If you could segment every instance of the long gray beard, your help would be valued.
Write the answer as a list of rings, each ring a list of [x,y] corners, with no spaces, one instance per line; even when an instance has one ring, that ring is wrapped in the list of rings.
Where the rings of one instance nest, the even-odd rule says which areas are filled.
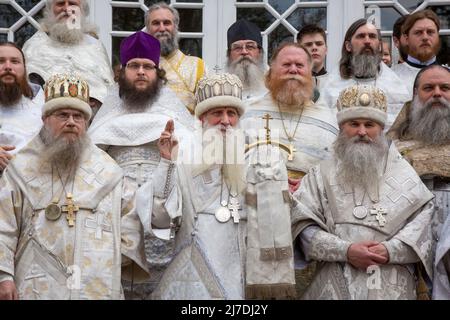
[[[450,102],[441,97],[442,98],[431,98],[424,103],[421,102],[417,95],[416,95],[412,102],[411,109],[412,110],[410,127],[409,132],[414,139],[420,141],[424,142],[427,144],[436,145],[448,143],[450,136]],[[443,107],[431,107],[434,102],[439,102]]]
[[[23,94],[22,90],[19,84],[18,83],[10,84],[4,84],[1,80],[0,83],[0,105],[3,107],[12,107],[16,105],[21,99]]]
[[[367,190],[377,182],[381,173],[381,165],[389,147],[387,140],[383,133],[372,142],[366,135],[363,139],[358,136],[348,138],[345,134],[341,132],[334,144],[334,150],[338,163],[338,179],[343,183],[355,187],[362,187]],[[355,142],[357,141],[371,141],[369,142]]]
[[[240,194],[245,189],[246,185],[245,165],[244,144],[243,146],[244,138],[241,129],[228,127],[225,137],[220,130],[220,125],[216,126],[210,126],[206,124],[202,127],[206,130],[210,130],[207,136],[207,139],[202,140],[202,153],[203,151],[202,163],[198,164],[192,166],[192,172],[195,176],[209,170],[216,165],[221,165],[222,167],[224,178],[231,191],[234,193]]]
[[[165,57],[171,54],[174,50],[178,49],[178,33],[176,30],[173,35],[169,31],[166,31],[162,32],[156,32],[154,36],[160,41],[161,52],[161,56]],[[166,36],[164,37],[161,36]]]
[[[41,139],[45,146],[45,152],[42,156],[43,163],[49,163],[56,166],[64,172],[68,172],[70,170],[79,166],[84,150],[86,149],[90,141],[88,136],[84,135],[75,141],[71,142],[65,140],[63,136],[54,137],[50,131],[44,126],[39,133]]]
[[[257,90],[264,86],[264,72],[262,56],[256,62],[250,58],[246,57],[241,57],[235,61],[231,62],[229,57],[227,64],[227,71],[238,76],[242,82],[245,89],[252,90]]]
[[[379,67],[381,62],[381,54],[368,54],[362,53],[364,54],[354,54],[351,59],[351,66],[353,71],[353,75],[356,77],[366,79],[370,78],[374,78],[377,76]]]

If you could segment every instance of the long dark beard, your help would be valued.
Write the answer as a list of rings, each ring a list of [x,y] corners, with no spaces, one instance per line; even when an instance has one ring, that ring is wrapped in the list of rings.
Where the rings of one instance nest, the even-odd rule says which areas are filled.
[[[417,96],[413,100],[411,107],[412,112],[409,132],[414,139],[416,140],[425,142],[426,144],[437,145],[448,143],[450,139],[450,102],[442,98],[431,98],[423,104]],[[441,107],[433,107],[432,104],[437,102],[441,103]]]
[[[313,82],[311,76],[303,76],[295,75],[280,79],[276,79],[270,75],[266,78],[266,85],[271,93],[273,99],[285,105],[294,106],[302,106],[305,102],[310,101],[313,93]]]
[[[52,134],[45,126],[40,131],[39,135],[45,147],[45,152],[42,158],[43,162],[56,166],[64,172],[67,172],[79,166],[84,150],[86,149],[89,143],[89,137],[85,134],[73,141],[67,141],[63,136],[55,137]]]
[[[124,102],[124,107],[128,110],[132,112],[143,112],[155,102],[159,96],[163,83],[163,82],[159,77],[149,85],[146,90],[138,90],[130,81],[126,79],[124,73],[121,73],[119,77],[119,95]]]
[[[0,104],[3,106],[8,107],[16,105],[21,99],[23,95],[32,99],[32,90],[29,85],[26,79],[22,79],[18,82],[16,77],[16,82],[11,84],[5,84],[0,78]],[[3,75],[4,76],[7,74]]]
[[[262,54],[260,58],[257,62],[248,57],[242,57],[232,62],[228,58],[227,67],[227,71],[238,76],[243,84],[244,88],[249,89],[257,89],[264,85],[263,78],[264,80],[264,75]]]
[[[362,53],[354,54],[351,59],[350,64],[351,62],[351,67],[353,71],[353,75],[356,77],[366,79],[370,78],[374,78],[377,76],[382,58],[381,54],[375,53],[370,54]]]
[[[383,133],[373,141],[367,136],[361,138],[357,136],[349,138],[342,131],[333,145],[334,149],[335,155],[339,162],[338,169],[338,179],[343,183],[354,187],[359,186],[368,190],[373,184],[378,182],[378,178],[381,170],[380,166],[388,150],[388,143],[386,138]],[[365,141],[363,142],[356,142],[358,141]]]
[[[178,49],[178,42],[177,31],[175,31],[173,35],[169,31],[166,31],[162,32],[158,32],[153,35],[160,41],[161,52],[161,56],[165,57],[171,54],[174,50]],[[166,37],[161,37],[164,35]]]

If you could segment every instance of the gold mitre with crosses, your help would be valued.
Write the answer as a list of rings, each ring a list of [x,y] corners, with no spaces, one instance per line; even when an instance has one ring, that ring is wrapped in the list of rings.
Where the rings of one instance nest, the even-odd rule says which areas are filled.
[[[92,112],[89,103],[89,85],[82,77],[75,73],[69,73],[67,74],[56,74],[49,78],[44,87],[45,103],[43,107],[43,115],[47,116],[59,109],[66,108],[70,108],[78,110],[84,113],[89,120],[92,114]]]
[[[241,80],[234,74],[223,73],[221,74],[208,75],[199,80],[199,81],[196,93],[196,100],[195,115],[198,117],[207,111],[214,108],[221,107],[235,107],[240,117],[245,111],[245,106],[242,100],[242,92],[243,86]]]
[[[387,98],[383,91],[376,87],[371,85],[354,85],[341,91],[337,103],[337,110],[338,108],[337,119],[339,125],[349,120],[361,118],[368,119],[378,122],[383,126],[385,125],[387,118]]]

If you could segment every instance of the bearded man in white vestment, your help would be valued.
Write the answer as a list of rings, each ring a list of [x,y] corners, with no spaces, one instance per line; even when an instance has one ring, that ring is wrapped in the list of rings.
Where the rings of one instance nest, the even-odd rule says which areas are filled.
[[[313,89],[313,82],[311,72],[312,60],[307,50],[296,43],[285,43],[275,50],[270,65],[270,70],[266,75],[265,82],[269,92],[262,97],[251,102],[241,120],[250,144],[258,139],[265,139],[267,120],[262,119],[268,117],[272,140],[278,140],[292,149],[292,158],[285,153],[285,164],[288,170],[290,188],[292,192],[297,189],[302,178],[311,167],[319,161],[328,157],[330,152],[330,147],[337,134],[337,126],[335,117],[333,112],[322,103],[312,103]]]
[[[227,53],[227,61],[226,68],[227,72],[238,76],[242,82],[243,86],[243,102],[250,104],[254,100],[263,96],[267,93],[267,89],[264,84],[264,76],[266,69],[264,61],[264,52],[262,46],[262,40],[261,31],[258,26],[248,21],[241,19],[232,24],[227,31],[227,42],[228,46]]]
[[[340,128],[340,133],[334,145],[334,157],[315,166],[304,178],[299,189],[294,195],[295,203],[292,212],[293,233],[296,249],[302,251],[306,261],[317,261],[317,271],[313,281],[304,294],[303,299],[416,299],[416,279],[414,273],[415,267],[421,267],[428,276],[432,276],[433,244],[431,225],[434,209],[433,196],[407,161],[401,157],[394,144],[389,142],[382,133],[386,120],[387,98],[379,88],[364,85],[350,87],[344,90],[339,97],[337,118]]]
[[[10,163],[0,180],[0,299],[122,299],[121,276],[127,272],[124,268],[133,260],[139,267],[134,270],[134,275],[147,276],[143,242],[143,229],[135,210],[134,192],[123,178],[122,170],[109,156],[94,145],[86,135],[87,123],[92,114],[89,102],[87,82],[74,74],[53,76],[46,85],[46,101],[42,113],[44,125],[40,132]]]
[[[179,49],[179,42],[178,31],[180,19],[179,13],[176,9],[164,2],[159,2],[150,6],[146,14],[146,18],[145,22],[146,28],[146,32],[158,39],[161,44],[161,67],[166,71],[166,75],[168,82],[167,84],[171,89],[184,104],[191,114],[194,114],[195,100],[195,92],[199,81],[207,72],[204,61],[198,57],[185,54]]]
[[[175,255],[153,295],[153,299],[219,299],[286,298],[295,296],[292,242],[290,231],[289,194],[286,169],[280,157],[264,163],[256,161],[247,167],[244,156],[244,139],[239,127],[239,118],[244,112],[244,105],[241,100],[242,84],[237,76],[229,74],[207,76],[200,81],[197,96],[196,116],[202,123],[198,144],[202,147],[198,153],[201,157],[200,161],[193,163],[173,161],[173,125],[169,122],[161,136],[159,144],[162,159],[151,180],[137,192],[138,211],[145,227],[151,227],[162,238],[175,237]],[[149,208],[143,205],[150,196],[154,199],[153,206]],[[151,212],[150,218],[140,214]]]
[[[405,105],[388,134],[394,141],[398,149],[403,156],[414,168],[423,181],[435,196],[434,200],[436,209],[433,225],[434,236],[438,239],[435,258],[435,270],[433,282],[433,299],[450,299],[450,235],[449,231],[450,217],[449,210],[450,200],[450,70],[442,66],[436,65],[430,65],[420,70],[414,83],[414,98],[412,102]]]
[[[42,125],[41,115],[44,102],[44,97],[43,90],[37,85],[32,84],[27,81],[26,73],[25,60],[23,53],[14,43],[7,42],[5,43],[0,43],[0,175],[14,155],[30,141],[39,131]]]
[[[87,0],[46,0],[46,6],[44,10],[44,17],[40,22],[41,29],[37,32],[24,44],[23,49],[27,62],[28,73],[32,82],[43,85],[53,74],[75,72],[82,74],[88,82],[90,89],[90,104],[95,115],[106,97],[108,87],[114,84],[114,78],[109,58],[103,45],[98,38],[96,31],[97,27],[88,23],[89,9],[89,4]]]
[[[118,86],[111,89],[101,109],[93,121],[88,132],[93,142],[107,152],[121,167],[124,171],[125,177],[135,191],[150,178],[160,159],[157,143],[160,134],[163,130],[167,121],[173,119],[180,137],[180,146],[184,146],[184,141],[189,139],[193,130],[193,120],[191,115],[173,92],[165,84],[164,70],[160,69],[159,61],[160,55],[160,45],[157,39],[147,33],[140,31],[122,40],[121,48],[121,60],[122,68],[120,72]],[[125,287],[126,298],[146,299],[156,285],[163,269],[170,259],[171,246],[160,241],[151,234],[146,234],[145,239],[147,251],[147,257],[152,268],[151,277],[147,284],[128,283]]]
[[[335,110],[338,97],[341,91],[346,88],[357,84],[372,85],[383,90],[387,98],[388,104],[386,130],[391,126],[400,110],[405,102],[411,99],[409,92],[403,80],[396,75],[391,69],[382,62],[382,44],[381,35],[376,26],[371,23],[366,19],[359,19],[352,24],[346,32],[342,48],[339,68],[332,70],[321,92],[321,97],[327,105]]]
[[[408,54],[404,63],[395,65],[392,69],[407,87],[411,100],[413,95],[413,87],[414,81],[419,71],[423,68],[429,65],[436,64],[436,57],[441,47],[439,35],[440,26],[440,22],[439,18],[433,10],[421,10],[409,15],[402,26],[401,32],[407,44],[408,50]]]

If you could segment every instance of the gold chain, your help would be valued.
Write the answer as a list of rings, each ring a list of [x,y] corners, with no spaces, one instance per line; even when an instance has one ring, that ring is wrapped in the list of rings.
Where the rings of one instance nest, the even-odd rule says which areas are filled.
[[[295,128],[293,134],[291,135],[288,134],[286,126],[284,120],[279,103],[277,103],[278,109],[280,114],[280,118],[281,118],[284,131],[289,141],[291,142],[295,140],[295,135],[299,125],[304,109],[305,108],[302,108]]]

